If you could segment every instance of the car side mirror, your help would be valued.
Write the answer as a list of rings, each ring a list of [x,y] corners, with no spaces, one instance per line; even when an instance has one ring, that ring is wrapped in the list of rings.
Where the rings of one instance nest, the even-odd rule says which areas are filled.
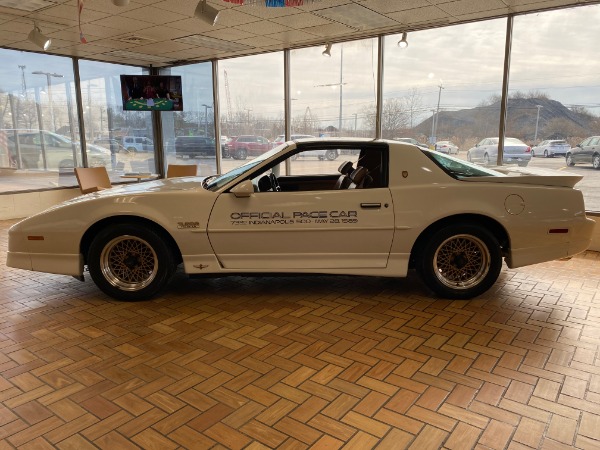
[[[245,180],[237,185],[229,191],[234,194],[236,198],[241,198],[250,197],[254,192],[254,188],[253,184],[251,180]]]

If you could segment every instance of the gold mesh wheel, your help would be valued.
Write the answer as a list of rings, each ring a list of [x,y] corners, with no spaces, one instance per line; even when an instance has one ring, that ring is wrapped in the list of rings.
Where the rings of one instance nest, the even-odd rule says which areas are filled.
[[[106,244],[102,250],[100,261],[100,267],[104,277],[109,284],[119,289],[129,291],[137,291],[142,289],[149,285],[157,275],[158,267],[158,258],[153,248],[144,240],[135,236],[124,235],[115,238]]]

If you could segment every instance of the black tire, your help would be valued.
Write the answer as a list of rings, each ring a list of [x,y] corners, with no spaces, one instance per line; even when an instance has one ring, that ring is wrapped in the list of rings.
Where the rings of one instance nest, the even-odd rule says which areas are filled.
[[[549,156],[547,148],[545,151],[544,149],[544,157],[546,158],[550,157]]]
[[[170,280],[176,268],[175,259],[165,239],[153,229],[135,224],[126,223],[113,225],[99,232],[92,242],[87,257],[87,263],[91,277],[100,290],[117,300],[128,301],[137,301],[150,299],[166,286]]]
[[[247,154],[248,152],[246,148],[240,148],[236,150],[234,157],[234,158],[238,160],[244,160],[247,158]]]
[[[535,152],[532,148],[531,153],[532,158],[535,157],[536,157],[536,156]]]
[[[486,154],[488,153],[484,154],[484,164],[485,166],[489,166],[490,164],[490,159],[488,154]]]
[[[127,150],[130,153],[134,153],[138,150],[134,147],[128,147]]]
[[[599,170],[600,168],[600,154],[594,154],[592,160],[592,165],[594,169]]]
[[[520,167],[526,167],[528,164],[528,162],[519,162],[518,165]]]
[[[575,163],[571,154],[567,154],[566,157],[566,165],[572,167],[576,164]]]
[[[485,292],[497,281],[502,265],[502,255],[500,245],[492,233],[482,226],[463,223],[457,223],[438,230],[426,239],[417,263],[417,269],[424,283],[440,297],[452,299],[470,299]]]
[[[327,160],[332,161],[338,158],[338,154],[337,150],[327,150],[325,156]]]
[[[468,150],[467,155],[466,157],[468,162],[472,162],[472,159],[471,154]]]

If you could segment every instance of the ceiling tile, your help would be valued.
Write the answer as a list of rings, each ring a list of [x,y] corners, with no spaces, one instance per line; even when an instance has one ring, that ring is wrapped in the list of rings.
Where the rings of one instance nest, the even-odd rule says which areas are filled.
[[[363,29],[376,28],[394,25],[394,21],[387,17],[358,4],[348,4],[331,8],[317,10],[313,13],[322,17],[359,29]]]
[[[307,13],[301,13],[288,16],[276,18],[272,20],[274,22],[286,27],[296,29],[302,29],[306,27],[310,27],[315,26],[324,25],[332,23],[331,21],[325,18],[311,14]]]

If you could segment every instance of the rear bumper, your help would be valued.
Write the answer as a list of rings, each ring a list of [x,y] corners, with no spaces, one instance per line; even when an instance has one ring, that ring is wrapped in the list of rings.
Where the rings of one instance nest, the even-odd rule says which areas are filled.
[[[590,246],[595,225],[595,221],[589,218],[576,221],[569,226],[569,233],[564,235],[555,235],[556,239],[551,238],[550,235],[542,245],[537,245],[533,247],[512,248],[509,255],[506,258],[506,263],[509,268],[515,268],[538,263],[571,257],[584,251]]]

